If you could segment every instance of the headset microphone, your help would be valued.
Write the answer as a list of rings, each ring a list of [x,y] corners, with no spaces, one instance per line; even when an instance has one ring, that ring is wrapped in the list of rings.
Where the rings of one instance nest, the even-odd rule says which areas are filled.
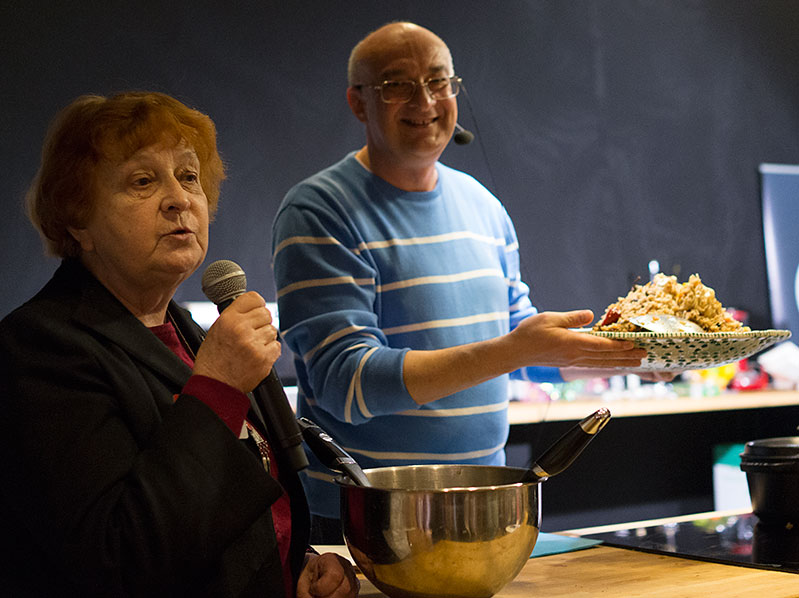
[[[474,138],[474,134],[463,127],[456,122],[455,127],[457,131],[453,137],[454,142],[459,145],[466,145],[472,142]]]

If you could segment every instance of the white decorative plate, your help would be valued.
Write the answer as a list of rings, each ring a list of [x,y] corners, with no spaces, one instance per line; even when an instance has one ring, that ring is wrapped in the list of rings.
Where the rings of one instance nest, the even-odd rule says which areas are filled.
[[[648,355],[639,369],[651,371],[702,369],[718,366],[744,359],[778,342],[790,338],[791,332],[787,330],[767,330],[743,332],[698,333],[613,332],[583,329],[581,331],[608,338],[634,341],[636,346],[647,350]]]

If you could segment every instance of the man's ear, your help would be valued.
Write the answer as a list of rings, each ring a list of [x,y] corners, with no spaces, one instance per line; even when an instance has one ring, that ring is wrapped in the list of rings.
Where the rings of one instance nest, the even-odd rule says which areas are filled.
[[[362,122],[366,122],[366,114],[365,105],[361,91],[354,87],[349,87],[347,90],[347,101],[354,115]]]

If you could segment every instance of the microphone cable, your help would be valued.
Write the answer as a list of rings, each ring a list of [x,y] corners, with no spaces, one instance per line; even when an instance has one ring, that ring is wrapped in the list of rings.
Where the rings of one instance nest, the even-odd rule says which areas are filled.
[[[480,148],[482,157],[484,162],[493,194],[498,197],[500,196],[497,187],[496,182],[494,178],[493,173],[483,141],[483,138],[476,118],[468,91],[463,81],[461,87],[466,106],[472,122],[474,131],[474,135]]]

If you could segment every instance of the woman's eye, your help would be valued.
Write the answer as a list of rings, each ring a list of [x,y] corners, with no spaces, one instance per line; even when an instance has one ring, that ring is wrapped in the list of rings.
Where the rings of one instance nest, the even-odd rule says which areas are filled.
[[[192,171],[187,171],[181,176],[184,182],[193,184],[199,182],[199,177],[197,173]]]
[[[144,176],[138,176],[133,179],[133,186],[137,188],[141,188],[145,187],[150,184],[151,180],[150,177]]]

